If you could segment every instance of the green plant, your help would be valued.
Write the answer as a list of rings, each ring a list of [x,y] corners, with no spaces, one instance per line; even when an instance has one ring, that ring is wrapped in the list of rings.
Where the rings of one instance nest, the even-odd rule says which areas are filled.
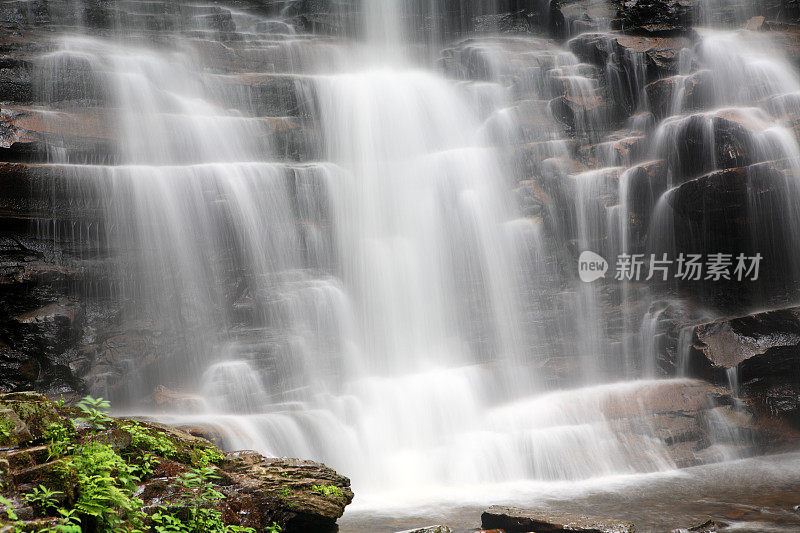
[[[268,533],[280,533],[283,531],[282,527],[278,524],[273,522],[273,524],[269,526],[266,527],[265,532]]]
[[[0,495],[0,505],[3,505],[9,524],[0,519],[0,525],[7,525],[13,528],[9,532],[18,533],[22,533],[22,523],[19,518],[14,509],[14,505],[6,498]]]
[[[173,442],[164,434],[152,431],[135,421],[129,421],[122,427],[132,436],[132,444],[137,447],[149,451],[154,452],[165,457],[171,457],[177,453],[177,448]]]
[[[279,491],[280,496],[284,498],[289,498],[292,494],[291,488],[285,487]]]
[[[178,482],[186,491],[184,498],[187,505],[186,509],[188,517],[185,521],[174,514],[170,513],[168,509],[162,506],[150,518],[157,533],[256,533],[252,528],[224,524],[221,512],[213,507],[221,500],[226,497],[218,491],[213,481],[219,478],[214,468],[206,466],[193,469],[185,473],[178,478]],[[278,533],[281,529],[273,530],[267,529]]]
[[[90,396],[86,396],[77,404],[78,408],[86,415],[77,420],[84,421],[92,424],[96,429],[105,430],[105,425],[103,424],[113,421],[107,414],[110,408],[110,403],[102,398],[94,398]]]
[[[192,463],[195,467],[202,468],[209,466],[211,464],[218,464],[226,458],[220,451],[215,448],[207,447],[209,448],[195,448],[192,452],[192,457],[191,459]]]
[[[0,421],[0,443],[4,443],[10,441],[12,436],[15,425],[13,421],[3,418]]]
[[[9,520],[14,521],[18,520],[18,517],[14,510],[14,506],[9,500],[4,497],[0,495],[0,502],[5,508],[5,512]]]
[[[54,458],[59,458],[63,456],[72,449],[71,439],[75,431],[63,425],[56,423],[51,423],[45,431],[45,439],[49,442],[48,451],[48,460]]]
[[[60,516],[60,524],[53,527],[53,531],[60,533],[82,533],[82,529],[80,525],[81,520],[77,515],[77,509],[68,510],[60,507],[57,511]]]
[[[141,457],[138,466],[138,470],[142,477],[146,477],[151,475],[154,471],[156,465],[160,464],[161,461],[158,457],[151,453],[144,453]]]
[[[32,492],[28,493],[25,497],[26,501],[34,507],[45,513],[52,509],[58,509],[58,496],[63,494],[63,492],[52,490],[40,484],[38,487],[34,488]]]
[[[82,447],[62,467],[78,477],[79,497],[74,506],[78,513],[96,518],[102,531],[135,531],[137,526],[142,520],[143,514],[140,510],[142,501],[132,496],[139,478],[135,476],[136,467],[130,465],[108,445],[94,441]]]
[[[339,487],[332,485],[312,485],[312,490],[323,495],[328,496],[339,496],[343,495],[342,491]]]

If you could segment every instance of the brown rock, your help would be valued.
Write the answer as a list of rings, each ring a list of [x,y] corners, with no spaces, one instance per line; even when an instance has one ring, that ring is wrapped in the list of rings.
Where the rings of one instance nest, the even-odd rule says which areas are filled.
[[[159,385],[154,388],[153,397],[156,408],[163,411],[182,412],[186,413],[199,412],[204,411],[204,402],[202,397],[172,390],[162,385]]]
[[[764,16],[756,16],[749,19],[746,24],[746,29],[750,31],[761,31],[765,29],[765,24],[766,20]]]
[[[729,372],[733,372],[743,394],[760,410],[778,416],[800,428],[800,351],[800,308],[787,308],[700,325],[695,328],[689,359],[690,373],[724,383],[729,379]]]
[[[632,523],[606,518],[601,518],[546,511],[531,510],[508,507],[494,506],[486,510],[481,517],[483,529],[501,529],[508,533],[548,532],[557,533],[579,532],[592,533],[635,533],[635,527]]]

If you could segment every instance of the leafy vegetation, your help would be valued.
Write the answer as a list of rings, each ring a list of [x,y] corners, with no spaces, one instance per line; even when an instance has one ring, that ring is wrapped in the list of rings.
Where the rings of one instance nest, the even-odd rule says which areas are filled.
[[[342,496],[343,494],[342,490],[338,487],[333,485],[313,485],[312,490],[326,496]]]
[[[102,398],[94,398],[90,396],[86,396],[77,404],[78,408],[86,415],[78,419],[78,421],[88,422],[96,429],[105,430],[105,424],[113,421],[107,414],[110,409],[110,403]]]
[[[4,441],[8,439],[12,436],[15,425],[11,420],[4,419],[0,419],[0,442]]]
[[[48,427],[45,433],[45,438],[48,442],[48,458],[59,458],[63,456],[72,449],[72,440],[75,434],[74,429],[70,423],[70,427],[57,423],[51,423]]]
[[[175,444],[167,437],[160,433],[153,433],[136,421],[132,421],[125,423],[122,427],[132,436],[132,443],[135,447],[155,453],[168,458],[174,456],[177,451]]]
[[[57,509],[59,508],[57,496],[63,495],[63,492],[51,490],[43,485],[40,485],[32,490],[33,491],[25,496],[26,501],[34,508],[46,513],[50,509]]]
[[[85,397],[77,406],[81,414],[78,420],[89,424],[78,433],[71,420],[50,423],[42,433],[47,449],[52,472],[46,480],[24,496],[25,502],[34,508],[39,516],[49,517],[51,524],[36,533],[81,533],[82,525],[101,533],[255,533],[254,529],[225,523],[219,504],[225,497],[216,483],[219,478],[216,466],[224,460],[224,455],[215,447],[193,444],[182,449],[166,433],[133,421],[118,422],[107,415],[111,404],[101,398]],[[143,480],[154,473],[164,458],[171,458],[191,465],[192,469],[177,477],[173,485],[174,491],[180,495],[175,505],[145,512],[142,500],[136,497],[137,489]],[[26,523],[20,520],[11,501],[0,495],[0,523],[10,524],[14,533],[31,530]],[[131,436],[131,445],[117,449],[118,429],[126,431]],[[0,435],[10,435],[14,427],[12,422],[0,419]],[[276,533],[283,531],[278,524],[272,524],[265,531]],[[64,491],[69,487],[73,498],[67,498]]]
[[[151,518],[157,533],[202,533],[206,532],[217,533],[254,533],[256,529],[224,524],[221,512],[214,507],[219,501],[226,497],[218,491],[214,482],[219,478],[213,467],[206,466],[193,469],[178,478],[178,482],[185,490],[184,497],[188,518],[184,521],[177,514],[162,506]],[[282,531],[279,529],[271,531]]]

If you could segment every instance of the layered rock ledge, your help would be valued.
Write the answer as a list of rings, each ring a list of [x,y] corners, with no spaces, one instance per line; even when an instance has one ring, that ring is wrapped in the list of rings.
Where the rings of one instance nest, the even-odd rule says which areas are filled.
[[[209,531],[272,531],[314,533],[336,530],[335,524],[353,498],[349,479],[320,463],[288,458],[266,458],[253,451],[224,452],[206,440],[160,424],[104,416],[101,408],[84,412],[77,408],[57,404],[36,393],[0,394],[0,531],[48,531],[80,521],[82,531],[106,530],[109,523],[121,519],[119,531],[145,529],[177,521]]]

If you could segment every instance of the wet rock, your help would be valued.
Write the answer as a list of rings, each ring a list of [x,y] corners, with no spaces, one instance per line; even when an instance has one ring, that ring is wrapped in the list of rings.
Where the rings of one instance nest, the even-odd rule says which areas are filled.
[[[673,533],[691,532],[704,533],[711,533],[725,530],[728,526],[728,524],[720,521],[709,520],[701,524],[685,529],[679,529],[673,530]]]
[[[627,197],[619,200],[627,202],[632,234],[635,242],[645,238],[651,221],[652,213],[657,201],[668,187],[668,168],[664,159],[642,163],[631,168],[627,171],[625,177],[628,181],[627,186]]]
[[[199,396],[172,390],[162,385],[159,385],[154,388],[153,395],[154,405],[158,409],[165,412],[180,412],[185,413],[200,412],[204,410],[204,400]]]
[[[616,166],[629,165],[633,162],[641,159],[647,151],[646,137],[635,132],[624,132],[618,135],[611,135],[612,139],[596,144],[581,147],[578,151],[579,157],[591,167]]]
[[[746,226],[748,222],[747,215],[748,204],[751,200],[751,194],[755,193],[762,197],[774,196],[776,201],[786,190],[786,181],[783,173],[769,166],[756,166],[743,168],[733,168],[717,171],[684,183],[672,191],[668,197],[668,202],[678,214],[690,221],[703,222],[707,232],[726,224],[731,225]]]
[[[487,119],[484,125],[485,134],[490,142],[499,146],[507,147],[519,142],[527,143],[552,141],[559,138],[562,130],[559,126],[547,113],[548,102],[543,100],[523,100],[510,107],[501,110],[495,113]]]
[[[646,89],[651,109],[655,116],[660,119],[688,111],[695,111],[709,108],[713,106],[716,92],[715,79],[711,71],[705,70],[700,70],[688,76],[674,76],[658,80],[647,85]]]
[[[520,186],[515,190],[523,216],[532,217],[541,216],[549,210],[553,208],[553,199],[541,186],[536,180],[527,180],[520,183]]]
[[[617,0],[618,7],[616,24],[626,32],[635,32],[654,35],[684,33],[688,32],[697,16],[701,2],[697,0]]]
[[[610,26],[611,22],[615,17],[616,12],[611,3],[604,0],[567,0],[559,2],[550,2],[551,10],[549,21],[549,26],[552,34],[557,38],[562,39],[583,33],[601,30]]]
[[[800,428],[800,351],[800,308],[788,308],[700,325],[694,329],[689,359],[689,367],[692,374],[724,383],[733,377],[747,398],[767,412],[782,417]]]
[[[618,520],[577,515],[547,511],[542,511],[496,506],[486,509],[481,518],[483,529],[501,529],[509,533],[524,533],[532,531],[543,532],[553,532],[620,533],[634,533],[636,527],[631,523]]]
[[[779,156],[779,152],[769,142],[765,142],[764,133],[769,127],[769,120],[762,110],[755,108],[733,108],[682,117],[675,117],[664,122],[656,136],[658,154],[668,161],[675,181],[680,182],[699,176],[717,169],[733,169],[775,159]]]
[[[558,122],[582,135],[597,135],[608,130],[621,123],[625,117],[624,111],[599,90],[595,94],[575,96],[563,96],[553,99],[549,105],[549,109],[553,116]]]
[[[453,533],[453,530],[446,526],[430,526],[417,529],[409,529],[404,531],[400,531],[397,533]]]
[[[44,351],[58,351],[62,350],[71,343],[76,341],[83,331],[84,309],[79,303],[64,300],[59,302],[49,304],[41,308],[23,313],[14,318],[17,325],[15,336],[18,342],[37,347]]]
[[[588,33],[570,40],[569,48],[583,61],[605,67],[609,64],[615,65],[625,71],[628,79],[634,80],[643,68],[648,82],[662,77],[677,74],[679,70],[679,57],[681,50],[692,46],[689,38],[677,37],[651,37],[624,35],[615,33]]]
[[[719,372],[736,367],[744,361],[753,357],[764,355],[768,349],[776,347],[800,346],[800,308],[791,309],[780,310],[698,326],[694,331],[695,337],[693,344],[695,354],[707,362],[710,378],[715,372],[720,377]]]
[[[730,254],[734,260],[741,254],[749,257],[761,254],[758,278],[735,274],[733,264],[727,278],[705,287],[731,299],[748,297],[747,289],[757,291],[759,286],[769,283],[780,285],[792,282],[796,263],[791,253],[787,252],[787,247],[795,221],[792,211],[785,208],[785,199],[796,193],[795,187],[783,172],[766,163],[745,168],[737,168],[717,171],[684,183],[668,192],[661,216],[660,224],[672,224],[677,250],[685,253]],[[739,283],[737,291],[732,293],[725,282],[735,283],[746,280],[745,284]]]
[[[748,20],[745,26],[746,29],[750,31],[760,31],[765,29],[765,25],[766,19],[764,16],[756,16],[749,19]]]
[[[345,508],[353,499],[349,479],[320,463],[295,459],[267,459],[254,452],[245,451],[228,454],[223,470],[232,483],[224,485],[221,490],[230,502],[249,501],[254,498],[274,497],[281,507],[282,523],[287,532],[324,531],[333,527],[337,519],[342,516]],[[258,510],[247,517],[247,524],[260,530],[274,522],[273,513]]]

